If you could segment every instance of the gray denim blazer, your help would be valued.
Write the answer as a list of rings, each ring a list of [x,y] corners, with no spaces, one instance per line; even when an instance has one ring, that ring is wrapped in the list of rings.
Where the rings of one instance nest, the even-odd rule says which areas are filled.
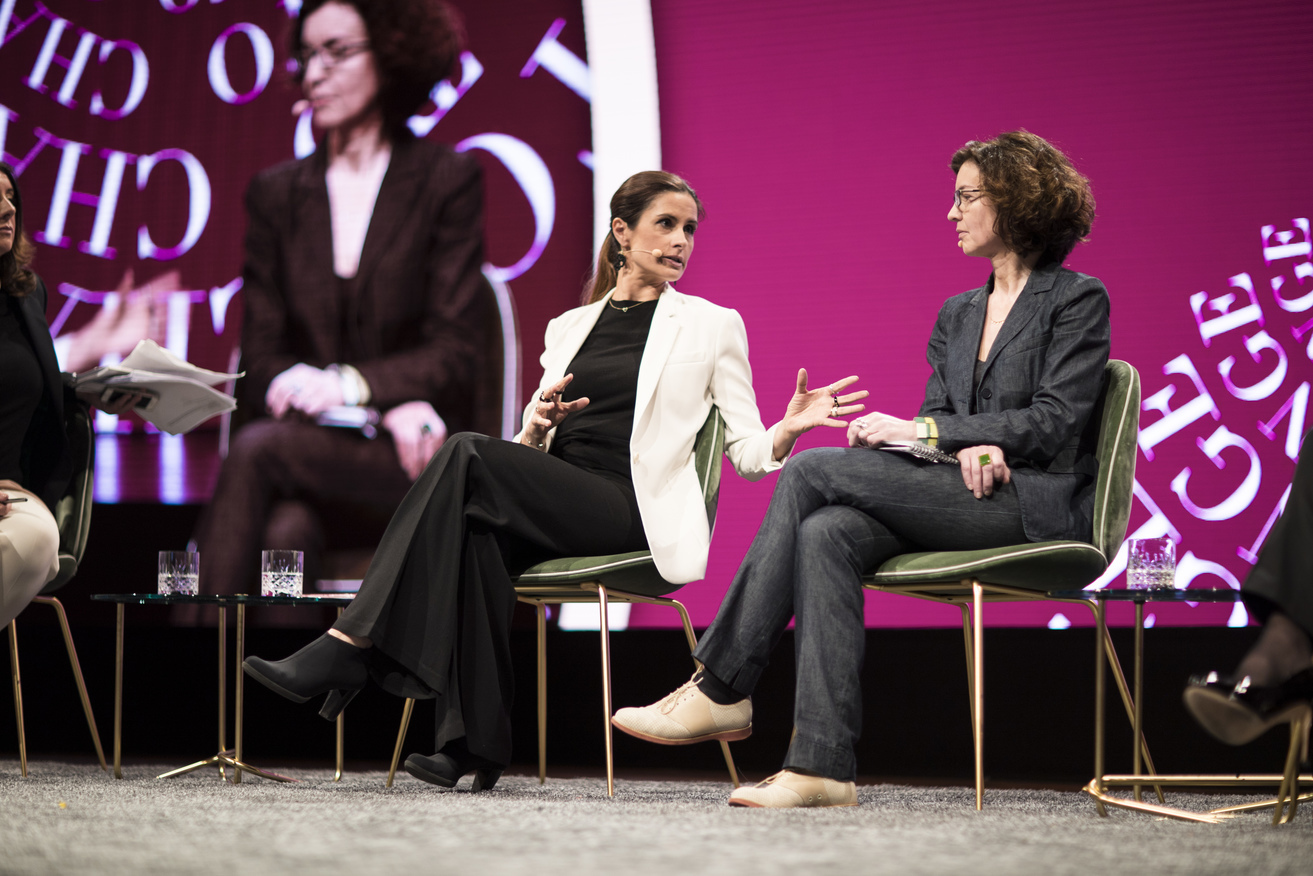
[[[1101,280],[1053,264],[1035,269],[1002,326],[988,356],[972,408],[973,374],[994,276],[983,287],[954,296],[942,306],[928,345],[927,358],[932,369],[920,415],[934,417],[941,447],[949,451],[980,444],[993,444],[1004,449],[1021,505],[1024,531],[1032,541],[1063,539],[1091,540],[1098,423],[1090,420],[1101,390],[1110,344],[1109,297]]]

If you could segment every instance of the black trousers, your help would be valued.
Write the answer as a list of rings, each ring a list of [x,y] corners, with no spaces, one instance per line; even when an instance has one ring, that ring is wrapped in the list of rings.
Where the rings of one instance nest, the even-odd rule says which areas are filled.
[[[1273,527],[1260,552],[1258,560],[1242,588],[1246,606],[1254,616],[1264,622],[1274,609],[1287,615],[1307,633],[1313,637],[1313,546],[1313,479],[1313,461],[1310,457],[1313,446],[1310,441],[1311,432],[1305,436],[1293,478],[1291,492],[1284,511]]]
[[[631,485],[598,476],[533,448],[474,433],[461,433],[449,439],[412,487],[389,524],[356,598],[334,626],[341,632],[369,638],[372,676],[384,689],[399,696],[439,698],[434,749],[464,735],[471,752],[503,765],[511,762],[510,714],[513,686],[508,635],[515,602],[511,574],[548,557],[620,553],[648,547]]]

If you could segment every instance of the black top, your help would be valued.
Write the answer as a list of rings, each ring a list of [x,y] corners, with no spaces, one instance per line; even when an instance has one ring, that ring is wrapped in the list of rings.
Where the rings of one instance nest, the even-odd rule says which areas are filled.
[[[0,480],[7,479],[26,484],[26,479],[22,471],[22,451],[24,440],[43,393],[43,377],[36,354],[23,326],[16,299],[6,294],[0,294]]]
[[[566,402],[586,396],[591,401],[587,407],[566,417],[557,428],[550,450],[551,454],[579,467],[605,477],[630,483],[632,479],[629,459],[639,368],[657,304],[656,300],[638,303],[623,301],[610,301],[566,371],[574,376],[562,397]]]
[[[969,410],[973,414],[977,413],[976,406],[976,399],[980,384],[988,360],[981,360],[977,358],[973,367],[972,388],[971,401]]]

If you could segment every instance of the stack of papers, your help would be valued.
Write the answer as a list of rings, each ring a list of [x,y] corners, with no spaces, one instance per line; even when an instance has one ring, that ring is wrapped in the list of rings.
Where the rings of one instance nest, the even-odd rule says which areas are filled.
[[[102,392],[109,389],[129,393],[141,393],[147,397],[134,409],[142,418],[171,435],[186,433],[212,417],[236,409],[236,399],[214,387],[243,376],[244,372],[235,374],[219,373],[194,366],[149,339],[141,341],[131,353],[117,365],[103,366],[75,375],[71,384],[78,391]]]

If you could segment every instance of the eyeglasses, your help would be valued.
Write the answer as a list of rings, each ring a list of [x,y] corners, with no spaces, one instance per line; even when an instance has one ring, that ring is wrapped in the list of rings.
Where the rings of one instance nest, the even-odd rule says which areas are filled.
[[[302,49],[294,58],[299,70],[303,73],[307,71],[312,61],[318,58],[325,71],[331,70],[346,60],[370,49],[370,43],[366,41],[341,44],[330,43],[315,49]]]
[[[975,201],[978,200],[980,195],[983,194],[983,190],[978,188],[972,189],[958,189],[954,191],[954,206],[960,210],[968,206]],[[973,194],[977,196],[969,198],[964,196]]]

